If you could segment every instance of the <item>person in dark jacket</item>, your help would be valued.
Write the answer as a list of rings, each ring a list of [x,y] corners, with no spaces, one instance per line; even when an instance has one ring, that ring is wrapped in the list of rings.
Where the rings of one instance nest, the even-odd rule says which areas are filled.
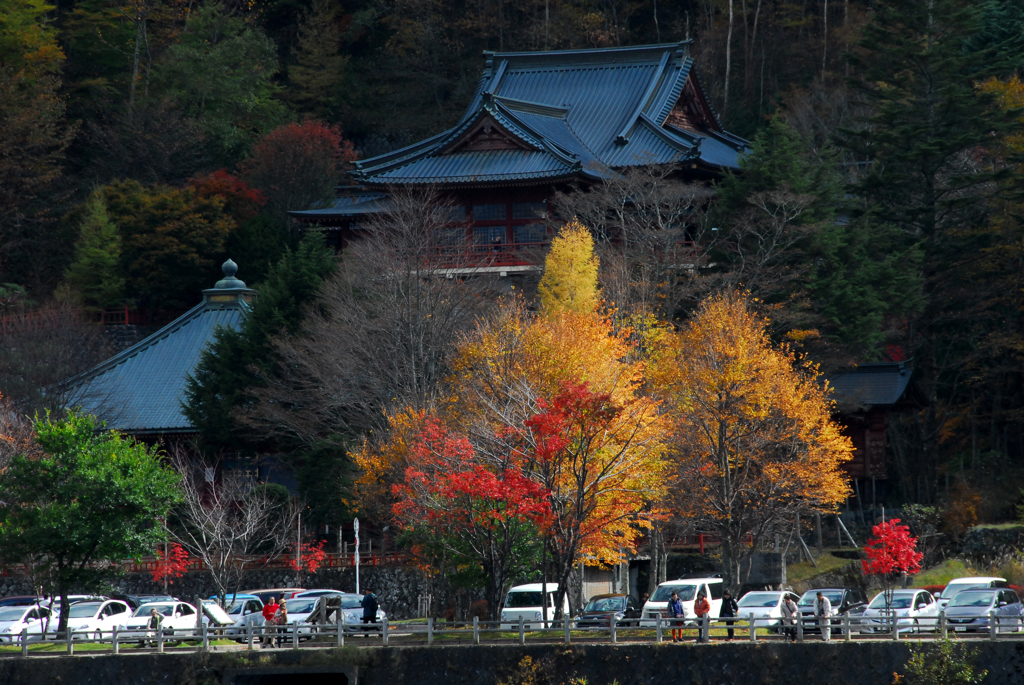
[[[363,609],[362,622],[367,624],[376,622],[377,613],[379,606],[377,598],[370,589],[366,589],[361,604]]]
[[[728,628],[728,635],[727,640],[732,640],[734,637],[733,619],[737,616],[738,610],[738,606],[736,601],[726,589],[723,594],[720,610],[720,618],[724,618]]]
[[[682,628],[683,622],[682,620],[685,616],[685,610],[679,597],[677,592],[673,592],[667,606],[667,612],[670,622],[672,637],[672,641],[676,643],[680,642],[682,638]]]

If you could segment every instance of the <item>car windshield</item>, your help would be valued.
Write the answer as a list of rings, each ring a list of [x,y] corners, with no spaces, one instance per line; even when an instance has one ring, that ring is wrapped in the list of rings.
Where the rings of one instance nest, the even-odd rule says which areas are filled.
[[[151,610],[155,608],[158,612],[164,616],[171,616],[173,612],[173,605],[168,604],[164,605],[151,604],[147,604],[139,607],[133,614],[134,617],[149,616],[151,612]]]
[[[82,618],[93,617],[101,606],[101,603],[79,603],[71,606],[69,614],[69,618]]]
[[[941,598],[945,599],[949,599],[964,591],[969,589],[984,588],[989,587],[989,581],[981,581],[979,582],[974,582],[954,583],[946,586],[940,595]]]
[[[621,597],[611,597],[609,598],[596,598],[591,600],[586,606],[584,611],[589,612],[623,611],[625,598]]]
[[[678,596],[681,601],[688,601],[693,600],[696,592],[696,585],[663,585],[658,587],[654,594],[649,601],[658,602],[665,602],[669,601],[673,592],[677,592]]]
[[[361,607],[361,598],[356,595],[343,595],[341,598],[342,608],[347,609],[355,609]]]
[[[505,606],[509,608],[532,607],[538,607],[542,605],[542,594],[538,591],[514,591],[507,594]]]
[[[773,607],[777,605],[779,601],[779,595],[774,593],[748,593],[741,598],[737,604],[741,607]]]
[[[245,606],[249,600],[238,600],[231,604],[227,611],[230,614],[239,614]]]
[[[826,590],[821,592],[830,602],[833,606],[841,602],[843,593],[839,590],[831,591]],[[816,600],[817,591],[812,591],[805,593],[798,603],[801,606],[806,607],[813,606]]]
[[[895,595],[887,608],[898,609],[904,609],[910,607],[913,599],[912,595]],[[885,593],[879,593],[872,601],[868,607],[872,609],[882,609],[886,608],[886,602]]]
[[[294,614],[307,614],[312,612],[316,606],[317,602],[316,600],[312,600],[306,601],[293,599],[289,601],[287,608],[289,613]]]
[[[12,608],[0,608],[0,621],[10,622],[13,621],[19,621],[26,612],[28,610],[24,607],[14,607]]]
[[[993,597],[995,593],[992,591],[965,591],[957,594],[949,604],[953,607],[987,607],[991,605]]]

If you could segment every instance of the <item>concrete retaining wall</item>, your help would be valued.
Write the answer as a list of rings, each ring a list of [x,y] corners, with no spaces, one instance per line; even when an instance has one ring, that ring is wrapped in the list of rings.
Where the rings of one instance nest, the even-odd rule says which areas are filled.
[[[703,645],[593,645],[566,647],[560,645],[427,647],[318,650],[284,650],[270,653],[156,654],[60,657],[0,658],[0,682],[9,685],[36,685],[40,683],[73,683],[77,685],[272,685],[277,683],[387,685],[498,685],[505,682],[526,685],[571,685],[585,681],[589,685],[733,685],[773,685],[787,683],[826,682],[832,685],[888,685],[907,660],[911,646],[907,642],[837,643],[828,644],[742,643]],[[1009,685],[1024,682],[1024,642],[1010,641],[997,643],[979,642],[979,665],[990,670],[986,685]]]

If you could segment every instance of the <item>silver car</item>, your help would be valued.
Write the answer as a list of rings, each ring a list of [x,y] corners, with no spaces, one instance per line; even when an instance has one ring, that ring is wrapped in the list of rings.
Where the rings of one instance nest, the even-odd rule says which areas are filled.
[[[988,631],[990,627],[990,620],[996,619],[996,632],[1016,632],[1020,630],[1024,621],[1024,607],[1015,591],[1007,589],[972,589],[958,592],[946,607],[945,611],[949,628],[955,632],[965,632]]]
[[[886,598],[884,591],[876,595],[863,613],[859,623],[860,633],[871,633],[876,632],[891,633],[893,616],[897,619],[899,632],[935,630],[938,622],[939,607],[937,601],[929,592],[919,589],[899,589],[892,592],[891,598]]]

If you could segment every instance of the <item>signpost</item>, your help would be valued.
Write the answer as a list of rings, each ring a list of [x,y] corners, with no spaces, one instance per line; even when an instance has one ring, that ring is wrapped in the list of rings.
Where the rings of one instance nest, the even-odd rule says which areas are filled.
[[[354,556],[355,572],[355,588],[356,594],[360,594],[359,566],[360,562],[359,543],[359,522],[358,518],[355,518],[353,524],[355,539],[355,552]]]

